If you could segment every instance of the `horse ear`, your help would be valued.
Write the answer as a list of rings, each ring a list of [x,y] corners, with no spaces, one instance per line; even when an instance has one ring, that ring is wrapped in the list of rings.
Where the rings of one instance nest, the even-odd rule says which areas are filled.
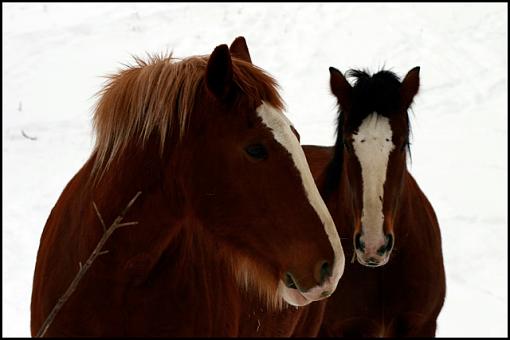
[[[330,85],[332,93],[336,96],[341,109],[349,111],[351,107],[351,101],[352,87],[340,71],[333,67],[329,67],[330,75]]]
[[[232,84],[233,80],[232,59],[228,47],[225,43],[221,45],[217,46],[211,54],[207,65],[206,74],[206,80],[207,88],[219,99],[224,99],[228,94]]]
[[[402,106],[406,109],[410,106],[416,94],[418,93],[420,82],[419,73],[420,69],[419,65],[409,71],[402,82],[401,91],[401,102]]]
[[[232,43],[230,47],[230,51],[231,55],[235,57],[250,63],[252,63],[250,55],[246,41],[244,37],[240,36],[235,39]]]

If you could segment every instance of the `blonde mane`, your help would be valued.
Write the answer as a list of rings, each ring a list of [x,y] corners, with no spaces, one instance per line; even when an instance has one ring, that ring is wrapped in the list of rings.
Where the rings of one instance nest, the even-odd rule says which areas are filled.
[[[100,97],[93,115],[93,125],[96,137],[94,152],[96,156],[92,172],[93,177],[101,176],[110,165],[113,159],[124,151],[129,143],[134,141],[142,147],[152,133],[158,132],[162,154],[167,136],[177,134],[181,139],[186,132],[189,115],[192,111],[204,78],[209,56],[196,56],[180,59],[169,56],[149,56],[148,62],[134,56],[135,64],[109,77],[106,86],[98,93]],[[284,104],[277,91],[278,85],[274,79],[256,66],[232,57],[233,76],[234,81],[245,95],[268,101],[274,106],[283,109]]]

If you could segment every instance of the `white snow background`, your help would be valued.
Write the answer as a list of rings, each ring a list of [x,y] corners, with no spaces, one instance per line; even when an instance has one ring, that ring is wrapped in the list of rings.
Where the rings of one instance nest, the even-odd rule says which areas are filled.
[[[254,63],[272,74],[280,83],[288,115],[301,135],[303,144],[331,145],[334,141],[335,101],[329,90],[329,65],[343,72],[350,68],[367,68],[374,73],[384,66],[402,77],[414,66],[421,66],[421,89],[415,100],[412,116],[412,162],[408,166],[435,209],[441,226],[447,279],[447,294],[444,307],[439,317],[437,335],[442,337],[507,336],[508,332],[508,217],[507,213],[508,79],[508,20],[506,3],[348,3],[276,3],[194,3],[152,4],[88,3],[61,4],[55,3],[3,3],[3,104],[2,108],[3,256],[3,337],[30,336],[30,302],[34,267],[41,234],[49,213],[67,183],[89,157],[93,144],[91,116],[96,93],[104,82],[103,76],[115,72],[132,60],[131,55],[145,56],[145,52],[173,51],[176,57],[211,53],[218,44],[230,43],[240,34],[246,38]]]

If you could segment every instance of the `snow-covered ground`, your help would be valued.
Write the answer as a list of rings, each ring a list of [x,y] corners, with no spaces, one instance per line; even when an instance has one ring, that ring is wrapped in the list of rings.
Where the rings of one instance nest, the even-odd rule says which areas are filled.
[[[50,211],[65,185],[87,159],[93,144],[90,118],[95,94],[104,82],[102,76],[116,71],[134,55],[172,50],[177,57],[210,53],[218,44],[229,43],[240,34],[246,37],[254,63],[270,72],[279,82],[288,107],[288,115],[300,133],[304,144],[332,145],[334,138],[335,100],[329,92],[329,65],[344,71],[350,68],[367,68],[374,72],[384,66],[402,76],[414,66],[421,66],[421,90],[414,104],[411,171],[435,208],[442,230],[447,276],[447,297],[438,321],[438,337],[508,336],[508,217],[507,213],[508,107],[508,20],[506,3],[337,4],[285,3],[280,4],[206,3],[105,4],[3,3],[3,105],[2,109],[3,207],[3,337],[29,336],[31,284],[40,235]]]

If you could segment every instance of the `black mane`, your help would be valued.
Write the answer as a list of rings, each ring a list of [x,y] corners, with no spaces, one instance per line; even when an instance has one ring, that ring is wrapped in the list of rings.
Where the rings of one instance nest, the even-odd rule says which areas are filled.
[[[391,71],[387,70],[382,70],[375,74],[371,75],[366,71],[351,69],[345,73],[347,79],[349,77],[355,78],[352,94],[352,108],[349,113],[349,121],[347,126],[345,122],[345,114],[340,107],[337,120],[335,149],[333,158],[326,168],[326,176],[324,185],[321,191],[326,198],[334,191],[338,188],[341,176],[343,164],[343,159],[344,141],[343,134],[344,130],[354,132],[361,124],[364,119],[369,115],[374,112],[391,119],[393,115],[399,114],[401,81],[399,77]],[[405,117],[407,124],[407,143],[406,147],[408,155],[411,156],[410,151],[409,135],[411,134],[409,117],[406,110]]]
[[[399,107],[401,82],[397,75],[390,71],[383,70],[371,76],[366,71],[354,70],[350,70],[346,72],[346,77],[350,77],[355,78],[352,95],[352,113],[350,116],[350,126],[346,127],[349,130],[356,129],[369,114],[376,112],[389,118],[391,114],[398,111]]]

